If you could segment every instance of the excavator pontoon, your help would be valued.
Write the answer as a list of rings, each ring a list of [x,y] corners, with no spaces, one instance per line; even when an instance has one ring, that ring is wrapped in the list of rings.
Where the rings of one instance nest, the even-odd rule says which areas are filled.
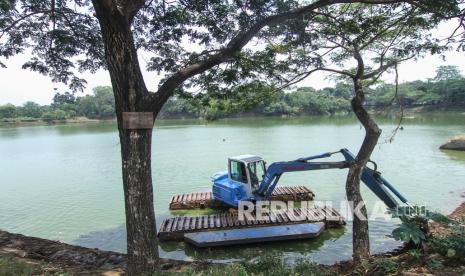
[[[335,152],[331,152],[300,158],[290,161],[275,162],[267,166],[265,161],[261,157],[253,155],[244,155],[228,158],[228,171],[218,172],[212,176],[212,193],[197,193],[173,196],[169,209],[189,209],[199,207],[219,208],[223,207],[236,208],[243,203],[253,203],[274,200],[285,200],[302,201],[313,200],[315,195],[306,186],[292,187],[277,187],[281,176],[285,173],[314,170],[343,169],[348,168],[356,158],[347,148]],[[158,236],[160,240],[184,240],[197,246],[202,247],[219,246],[280,240],[308,238],[318,236],[324,229],[332,227],[341,227],[346,223],[338,211],[330,207],[316,207],[270,211],[266,217],[258,220],[238,216],[237,212],[188,217],[183,216],[166,219],[161,225]],[[378,172],[376,163],[369,161],[374,164],[374,168],[365,167],[362,173],[361,180],[388,208],[395,208],[403,204],[408,204],[407,200]],[[345,160],[322,162],[313,160],[325,158],[341,153]]]

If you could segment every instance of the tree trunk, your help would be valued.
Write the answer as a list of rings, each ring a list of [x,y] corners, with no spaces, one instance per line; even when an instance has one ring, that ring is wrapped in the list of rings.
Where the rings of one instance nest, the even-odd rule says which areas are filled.
[[[99,1],[93,1],[94,6],[101,29],[105,51],[105,57],[113,88],[120,140],[122,163],[123,184],[125,203],[127,238],[127,254],[128,262],[126,271],[128,275],[152,275],[158,267],[159,256],[154,209],[151,169],[151,157],[152,129],[123,129],[123,112],[152,112],[154,107],[151,103],[149,94],[143,79],[131,30],[131,20],[129,16],[121,14],[117,9],[107,7]]]
[[[158,266],[158,249],[155,217],[153,203],[153,196],[151,170],[151,152],[152,130],[120,130],[123,182],[125,202],[127,237],[127,253],[128,259],[127,274],[130,275],[152,274]]]
[[[354,208],[358,208],[359,212],[354,214],[353,225],[353,258],[355,263],[360,263],[362,259],[367,259],[370,255],[370,249],[367,211],[360,192],[360,181],[362,172],[368,161],[377,143],[381,133],[381,130],[369,114],[363,107],[364,97],[362,82],[360,78],[354,78],[354,85],[355,95],[351,101],[351,105],[354,112],[358,119],[362,124],[366,132],[364,140],[353,164],[349,167],[349,171],[346,183],[346,193],[348,201],[353,203]]]

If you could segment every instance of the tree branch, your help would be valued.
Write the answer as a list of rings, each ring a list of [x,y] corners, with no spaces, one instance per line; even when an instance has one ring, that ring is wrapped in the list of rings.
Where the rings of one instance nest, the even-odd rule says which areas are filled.
[[[42,13],[48,13],[52,11],[50,10],[41,10],[33,12],[24,15],[20,17],[16,20],[11,23],[11,24],[0,31],[0,38],[7,32],[11,30],[14,27],[20,22],[34,15]]]
[[[434,14],[439,17],[446,20],[456,18],[462,18],[464,15],[465,17],[465,9],[461,9],[460,13],[454,15],[446,16],[426,6],[422,5],[421,4],[422,0],[417,0],[419,1],[407,1],[411,4],[430,13]]]
[[[352,74],[347,71],[338,70],[330,68],[319,68],[319,70],[324,71],[331,72],[347,76],[351,78],[353,78],[356,76]]]
[[[392,61],[386,64],[382,65],[375,70],[367,74],[364,74],[361,79],[364,80],[372,78],[379,74],[383,73],[384,72],[390,68],[393,67],[397,66],[398,63],[411,59],[415,57],[415,55],[412,55],[405,58],[397,60]]]
[[[239,33],[223,48],[216,54],[212,55],[205,59],[196,63],[190,65],[178,71],[171,76],[161,85],[156,93],[151,95],[151,105],[155,108],[160,108],[168,99],[173,93],[175,89],[181,85],[187,79],[195,75],[200,74],[213,67],[233,57],[264,27],[281,23],[289,19],[304,15],[311,13],[316,9],[335,4],[352,3],[379,4],[388,4],[405,2],[409,2],[412,0],[320,0],[308,5],[291,11],[280,14],[267,17],[257,22],[247,30]],[[342,72],[333,70],[337,73]],[[155,112],[160,111],[155,109]]]
[[[381,36],[391,28],[397,25],[401,22],[405,20],[407,18],[412,15],[415,10],[415,8],[412,9],[412,10],[408,12],[408,13],[392,23],[385,28],[383,29],[366,42],[360,47],[360,50],[362,50],[367,47],[371,44],[378,38]],[[403,29],[403,25],[402,23],[402,28],[400,29]]]
[[[116,5],[116,7],[121,14],[127,17],[131,20],[132,20],[139,10],[141,8],[145,5],[145,0],[114,0]]]
[[[354,45],[353,53],[354,57],[356,60],[358,65],[357,66],[357,71],[354,77],[352,78],[362,80],[362,79],[364,75],[364,71],[365,67],[363,59],[357,47]]]
[[[317,69],[313,69],[313,70],[306,72],[298,74],[293,77],[289,80],[288,79],[287,83],[279,87],[278,90],[281,90],[290,87],[290,86],[299,82],[311,75],[313,73],[319,70]]]

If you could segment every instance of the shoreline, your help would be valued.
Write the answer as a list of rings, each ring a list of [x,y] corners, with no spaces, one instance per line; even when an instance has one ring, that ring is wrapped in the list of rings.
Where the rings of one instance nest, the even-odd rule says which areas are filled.
[[[30,266],[34,274],[59,273],[83,274],[120,275],[124,273],[126,262],[125,254],[97,249],[87,248],[75,245],[34,237],[11,233],[0,230],[0,268],[2,259],[18,264]],[[225,264],[216,264],[199,261],[183,261],[168,259],[160,259],[161,269],[167,273],[182,272],[188,270],[197,270],[201,271],[219,266],[225,266]],[[350,275],[350,270],[354,268],[352,261],[344,261],[331,265],[315,265],[326,272],[346,275]],[[377,259],[385,260],[398,261],[404,259],[408,253],[408,248],[404,246],[394,251],[372,256],[371,261],[376,262]],[[408,268],[402,275],[423,275],[423,273],[430,272],[425,267],[419,265]],[[456,219],[461,218],[465,218],[465,200],[448,216]],[[460,272],[465,274],[465,266],[458,267],[448,267],[452,273]],[[433,233],[440,234],[441,232],[433,229]]]
[[[250,112],[252,113],[240,113],[212,120],[207,120],[203,117],[185,116],[168,116],[161,114],[156,120],[199,120],[207,122],[211,122],[230,119],[253,118],[288,118],[313,117],[342,117],[353,116],[352,112],[346,113],[322,114],[311,114],[291,115],[279,114],[269,115]],[[116,118],[100,119],[93,119],[85,117],[76,117],[71,119],[46,121],[41,119],[33,119],[21,120],[20,118],[16,119],[8,119],[0,120],[0,128],[36,126],[47,126],[73,124],[86,123],[95,123],[116,122]],[[465,108],[461,107],[437,107],[430,106],[426,107],[405,107],[403,113],[403,119],[411,119],[415,118],[415,115],[435,115],[439,114],[444,115],[461,115],[465,116]],[[381,108],[377,107],[368,107],[368,111],[375,117],[379,116],[383,117],[388,116],[398,116],[399,112],[398,107]]]
[[[23,120],[25,121],[20,120],[4,121],[0,121],[0,128],[10,128],[18,127],[41,126],[50,126],[57,125],[76,124],[95,123],[112,122],[116,122],[116,118],[104,119],[92,119],[84,117],[77,117],[72,119],[58,120],[45,121],[41,119],[33,120]]]

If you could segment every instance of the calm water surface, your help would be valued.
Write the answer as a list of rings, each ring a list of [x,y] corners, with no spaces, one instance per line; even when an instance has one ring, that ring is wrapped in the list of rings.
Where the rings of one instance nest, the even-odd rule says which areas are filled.
[[[92,124],[10,128],[0,128],[0,229],[88,246],[117,251],[125,251],[124,212],[118,137],[114,123],[96,123]],[[157,222],[170,215],[167,204],[173,194],[210,190],[210,175],[217,171],[225,170],[227,157],[245,153],[258,154],[270,163],[339,149],[345,147],[355,152],[360,145],[364,132],[353,117],[319,117],[290,119],[272,118],[232,119],[206,124],[199,121],[159,121],[154,131],[153,173]],[[393,143],[385,143],[395,126],[395,119],[379,119],[383,130],[383,137],[373,156],[384,176],[400,190],[411,202],[426,204],[445,213],[452,210],[464,199],[459,196],[465,190],[465,153],[441,151],[437,148],[451,136],[465,133],[465,114],[458,115],[424,116],[404,120],[404,130],[397,134]],[[174,242],[164,243],[160,246],[163,256],[180,259],[197,259],[219,261],[227,261],[254,258],[264,252],[280,254],[289,263],[303,257],[309,257],[318,262],[328,264],[349,258],[351,254],[350,224],[344,229],[327,231],[318,239],[231,247],[224,249],[200,250],[186,244]],[[316,194],[319,201],[332,200],[337,202],[344,199],[345,170],[333,170],[292,173],[282,176],[280,184],[309,186]],[[397,247],[398,243],[387,236],[398,222],[379,219],[370,223],[372,252],[381,252]],[[367,189],[363,188],[363,194],[370,207],[377,200]]]

